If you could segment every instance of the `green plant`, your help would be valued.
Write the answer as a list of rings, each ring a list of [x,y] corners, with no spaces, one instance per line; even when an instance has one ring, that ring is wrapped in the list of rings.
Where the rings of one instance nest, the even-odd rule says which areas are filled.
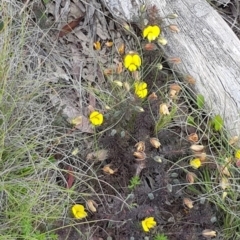
[[[177,111],[177,107],[174,105],[171,110],[169,114],[165,115],[161,114],[155,125],[155,131],[156,133],[159,132],[160,129],[164,129],[163,128],[168,126],[170,122],[172,122],[173,119]]]
[[[162,234],[160,234],[158,233],[154,238],[154,240],[168,240],[168,237],[166,235]]]
[[[223,127],[224,122],[223,121],[222,117],[220,115],[216,115],[216,117],[215,115],[211,121],[211,125],[215,131],[220,131]]]
[[[199,109],[202,109],[204,105],[205,101],[204,96],[200,94],[198,94],[197,97],[197,105]]]
[[[139,177],[140,176],[133,176],[130,180],[130,184],[128,186],[129,189],[132,190],[138,186],[139,184],[140,186],[141,181]]]

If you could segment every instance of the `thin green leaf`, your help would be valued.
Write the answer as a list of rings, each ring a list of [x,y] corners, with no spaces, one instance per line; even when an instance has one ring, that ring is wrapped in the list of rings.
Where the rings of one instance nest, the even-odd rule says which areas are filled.
[[[220,115],[216,115],[212,120],[211,122],[213,127],[215,131],[220,131],[222,129],[224,122],[221,116]]]
[[[199,109],[202,109],[204,105],[205,101],[204,96],[200,94],[198,94],[197,97],[197,105]]]

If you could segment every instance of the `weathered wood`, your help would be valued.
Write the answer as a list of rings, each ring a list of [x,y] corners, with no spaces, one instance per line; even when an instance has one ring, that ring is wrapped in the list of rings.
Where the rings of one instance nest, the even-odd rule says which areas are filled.
[[[204,0],[146,0],[146,6],[155,5],[159,10],[160,16],[165,16],[171,13],[176,13],[179,17],[171,22],[178,25],[180,32],[176,34],[168,30],[163,30],[164,37],[168,39],[168,45],[163,47],[165,53],[167,57],[180,57],[183,62],[175,67],[178,71],[192,76],[196,81],[196,91],[205,97],[207,104],[208,110],[216,114],[220,114],[224,119],[225,126],[231,136],[240,135],[240,44],[239,40],[228,25],[216,11]],[[119,18],[125,18],[126,20],[131,21],[142,3],[140,0],[104,0],[112,13]]]

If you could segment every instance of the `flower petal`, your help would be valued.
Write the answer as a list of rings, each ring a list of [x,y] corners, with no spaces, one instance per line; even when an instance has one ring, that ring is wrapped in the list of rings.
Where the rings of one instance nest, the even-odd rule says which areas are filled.
[[[156,222],[153,217],[149,217],[147,220],[147,224],[148,228],[152,228],[156,226]]]
[[[161,31],[159,27],[155,25],[155,26],[152,27],[152,31],[155,37],[158,37]]]
[[[129,68],[128,66],[129,71],[131,71],[132,72],[137,70],[137,69],[136,65],[132,64],[130,64]]]
[[[102,124],[103,122],[103,116],[100,112],[96,111],[94,111],[90,114],[89,118],[90,122],[94,125],[97,126]]]
[[[139,98],[143,98],[147,96],[148,92],[147,85],[147,83],[143,82],[136,82],[135,85],[135,93]]]
[[[142,224],[143,229],[145,232],[149,232],[149,230],[146,224],[146,221],[144,220],[143,219]]]
[[[141,59],[139,55],[136,54],[132,56],[133,62],[137,67],[140,67],[141,65]]]
[[[83,205],[79,204],[76,204],[72,206],[72,212],[75,218],[77,219],[81,219],[86,217],[87,216],[87,212],[85,210]]]
[[[124,64],[125,68],[128,68],[130,65],[131,63],[132,65],[133,59],[132,55],[129,54],[125,56],[124,60]]]
[[[144,38],[148,35],[151,30],[151,26],[146,26],[148,27],[144,28],[143,32],[143,36]]]
[[[198,169],[202,164],[200,158],[194,158],[196,159],[192,159],[190,162],[190,166],[195,169]]]

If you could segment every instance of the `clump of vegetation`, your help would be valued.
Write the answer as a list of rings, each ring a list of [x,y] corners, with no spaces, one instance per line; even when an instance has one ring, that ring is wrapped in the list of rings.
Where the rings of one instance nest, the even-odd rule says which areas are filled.
[[[133,176],[130,180],[130,182],[128,186],[129,189],[132,190],[136,188],[137,186],[141,184],[141,180],[140,180],[139,176]]]
[[[168,240],[168,237],[166,235],[162,234],[157,234],[154,238],[154,240]]]

